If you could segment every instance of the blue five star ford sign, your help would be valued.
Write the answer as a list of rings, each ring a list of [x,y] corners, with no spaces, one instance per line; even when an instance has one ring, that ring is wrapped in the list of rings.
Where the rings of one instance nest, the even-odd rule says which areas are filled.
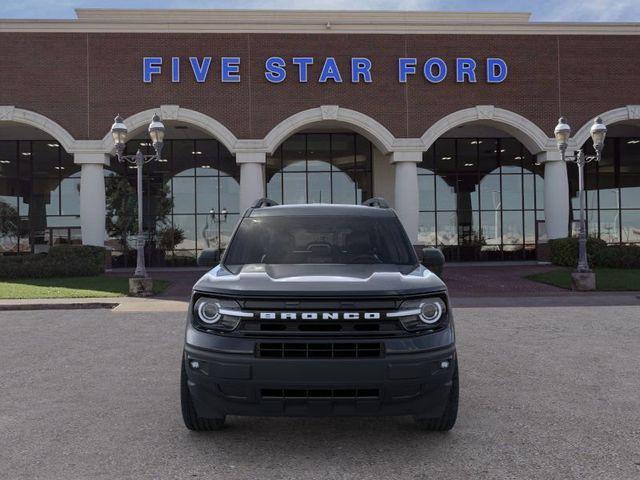
[[[267,81],[274,84],[283,82],[289,77],[300,83],[307,83],[313,81],[320,83],[334,82],[373,83],[375,70],[372,61],[365,57],[351,57],[347,71],[341,70],[334,56],[318,59],[311,57],[294,57],[287,59],[277,56],[271,56],[264,61],[264,75]],[[422,61],[414,57],[402,57],[397,59],[397,81],[404,84],[412,77],[420,75],[428,82],[435,84],[444,81],[451,73],[457,83],[476,83],[480,75],[477,60],[469,57],[460,57],[448,62],[438,57],[432,57]],[[150,57],[143,57],[142,68],[143,82],[151,84],[156,76],[162,76],[164,66],[169,69],[171,83],[179,83],[185,70],[199,83],[207,82],[212,63],[212,57],[171,57],[168,62],[162,57]],[[503,83],[508,74],[508,65],[503,59],[490,57],[483,60],[486,68],[482,69],[483,80],[487,83]],[[220,81],[224,83],[239,83],[241,79],[241,57],[219,57]]]

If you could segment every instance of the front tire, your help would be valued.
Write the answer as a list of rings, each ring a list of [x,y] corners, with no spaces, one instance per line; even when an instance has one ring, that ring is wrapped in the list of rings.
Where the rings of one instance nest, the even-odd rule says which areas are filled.
[[[226,417],[222,416],[217,418],[205,418],[199,417],[195,409],[187,383],[187,375],[183,359],[182,363],[181,374],[181,408],[183,420],[187,429],[194,431],[211,431],[220,430],[225,424]]]
[[[459,387],[458,366],[456,361],[455,367],[452,379],[452,385],[445,409],[441,417],[437,418],[429,418],[415,417],[414,420],[419,428],[426,431],[438,431],[442,432],[451,430],[456,423],[459,399]]]

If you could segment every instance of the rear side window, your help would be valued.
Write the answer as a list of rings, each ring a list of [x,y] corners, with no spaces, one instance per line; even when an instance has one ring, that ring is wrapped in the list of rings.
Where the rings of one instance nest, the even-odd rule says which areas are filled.
[[[333,216],[302,215],[298,216],[279,216],[247,217],[242,220],[228,248],[224,263],[232,272],[247,264],[368,264],[415,265],[417,262],[414,251],[397,217],[351,216],[347,215]]]

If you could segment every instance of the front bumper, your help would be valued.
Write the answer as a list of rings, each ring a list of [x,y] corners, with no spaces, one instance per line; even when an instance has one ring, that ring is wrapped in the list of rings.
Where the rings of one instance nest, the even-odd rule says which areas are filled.
[[[440,417],[448,400],[456,358],[455,344],[452,327],[436,333],[403,338],[389,338],[379,339],[384,345],[384,355],[379,358],[360,358],[356,359],[258,358],[255,354],[255,346],[259,339],[234,337],[204,333],[188,327],[184,358],[189,390],[198,415],[205,418],[212,418],[224,415],[293,416],[360,415],[417,415],[423,417]],[[283,342],[299,342],[300,340],[279,339]],[[442,368],[442,361],[448,361],[449,367]],[[191,365],[195,359],[199,368],[194,369]],[[327,340],[307,339],[307,342]]]

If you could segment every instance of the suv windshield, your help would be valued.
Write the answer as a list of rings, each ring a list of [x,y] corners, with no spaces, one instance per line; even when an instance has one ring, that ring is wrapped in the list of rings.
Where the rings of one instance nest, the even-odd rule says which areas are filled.
[[[245,264],[377,264],[413,266],[418,265],[415,253],[397,217],[341,215],[300,215],[298,216],[273,216],[247,217],[242,220],[229,246],[224,261],[225,267],[236,274]]]

